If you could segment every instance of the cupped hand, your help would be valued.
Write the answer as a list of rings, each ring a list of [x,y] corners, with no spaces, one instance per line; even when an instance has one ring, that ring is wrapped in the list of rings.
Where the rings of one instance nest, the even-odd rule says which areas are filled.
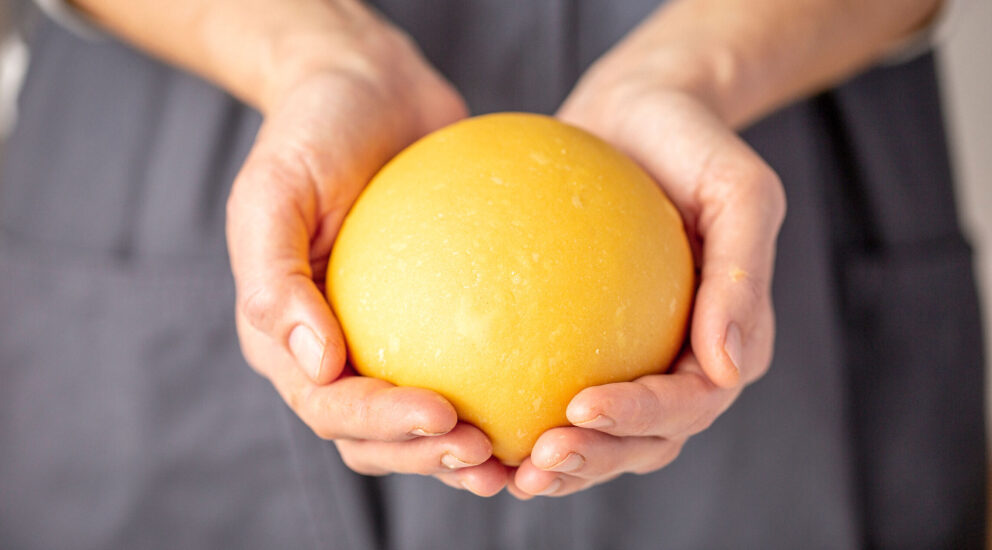
[[[347,367],[343,334],[324,297],[324,277],[331,246],[347,211],[375,172],[400,149],[421,136],[466,115],[460,96],[425,62],[407,38],[370,13],[355,9],[325,44],[311,36],[301,42],[299,56],[289,57],[279,81],[268,87],[264,123],[231,192],[228,204],[228,245],[237,292],[236,324],[244,355],[253,368],[269,379],[293,411],[320,437],[334,440],[345,463],[359,473],[377,475],[395,472],[434,475],[446,483],[482,495],[493,495],[504,487],[507,471],[491,457],[491,442],[477,428],[459,422],[452,406],[440,396],[424,389],[395,387],[383,381],[354,375]],[[315,52],[327,52],[325,58],[315,57]]]
[[[571,426],[549,430],[540,437],[527,460],[516,471],[508,489],[518,497],[567,495],[612,479],[624,473],[648,473],[664,467],[676,458],[687,439],[705,429],[734,402],[744,385],[758,379],[769,367],[773,350],[774,321],[770,292],[777,234],[785,213],[784,191],[776,175],[762,159],[740,139],[706,102],[703,94],[671,85],[656,68],[659,57],[637,36],[617,48],[589,71],[561,108],[558,116],[599,136],[626,152],[652,175],[682,213],[701,277],[694,305],[687,349],[666,374],[644,376],[634,381],[587,388],[575,396],[566,410]]]

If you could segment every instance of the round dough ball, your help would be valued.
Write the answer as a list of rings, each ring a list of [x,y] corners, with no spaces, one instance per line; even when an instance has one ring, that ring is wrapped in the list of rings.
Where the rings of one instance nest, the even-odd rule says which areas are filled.
[[[600,139],[545,115],[506,113],[466,119],[427,136],[400,153],[375,176],[347,216],[333,250],[327,277],[329,300],[344,329],[351,362],[360,373],[397,384],[432,389],[451,401],[462,419],[477,426],[492,439],[495,457],[514,466],[527,456],[539,435],[551,427],[569,425],[564,412],[570,399],[585,387],[627,380],[666,369],[683,345],[694,291],[693,260],[680,215],[653,180],[637,164]]]

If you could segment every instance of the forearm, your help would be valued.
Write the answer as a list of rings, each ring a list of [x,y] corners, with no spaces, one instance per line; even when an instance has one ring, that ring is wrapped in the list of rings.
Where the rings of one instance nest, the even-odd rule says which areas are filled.
[[[745,1],[711,0],[678,0],[662,8],[637,30],[631,41],[634,47],[648,47],[657,50],[656,66],[659,76],[698,94],[729,124],[739,127],[788,102],[831,85],[876,60],[930,20],[940,7],[940,0],[755,0]]]
[[[378,24],[375,18],[356,0],[159,0],[72,0],[76,5],[102,26],[155,56],[207,78],[248,103],[264,111],[267,104],[292,80],[305,73],[312,64],[353,63],[360,62],[344,54],[353,37],[362,35],[362,27]]]

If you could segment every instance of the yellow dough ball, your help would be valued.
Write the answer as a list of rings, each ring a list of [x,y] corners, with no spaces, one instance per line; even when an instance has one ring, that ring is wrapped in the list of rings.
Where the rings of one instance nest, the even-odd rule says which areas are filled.
[[[694,267],[681,216],[653,180],[632,160],[589,133],[541,115],[505,113],[469,118],[433,133],[402,151],[376,175],[347,216],[333,250],[327,278],[329,299],[344,329],[351,362],[360,373],[397,384],[432,389],[451,401],[462,419],[477,426],[492,439],[495,457],[514,466],[527,457],[540,433],[568,423],[564,412],[572,397],[585,387],[628,380],[665,370],[682,347],[694,291]]]

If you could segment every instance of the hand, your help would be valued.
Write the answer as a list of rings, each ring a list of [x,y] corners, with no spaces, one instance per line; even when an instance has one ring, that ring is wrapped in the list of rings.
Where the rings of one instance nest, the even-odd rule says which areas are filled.
[[[347,466],[362,474],[379,475],[394,472],[434,475],[447,484],[488,496],[499,492],[505,484],[506,470],[491,457],[492,445],[478,428],[458,422],[454,408],[438,394],[423,389],[394,387],[385,381],[357,376],[346,370],[346,352],[342,332],[324,297],[324,277],[330,249],[346,213],[372,175],[399,150],[422,135],[465,116],[465,108],[459,95],[423,60],[408,40],[376,17],[356,8],[326,44],[315,43],[311,35],[286,65],[279,81],[267,86],[264,124],[231,192],[228,204],[228,244],[237,292],[237,324],[242,350],[251,366],[270,380],[292,410],[322,438],[334,440]],[[314,52],[331,52],[327,59],[309,57]]]
[[[573,426],[549,430],[539,438],[530,456],[517,470],[508,489],[520,499],[538,495],[563,496],[629,473],[649,473],[674,461],[687,438],[704,430],[737,398],[743,385],[758,379],[768,368],[773,350],[774,322],[770,294],[776,237],[785,212],[784,193],[775,173],[690,89],[673,87],[663,76],[657,51],[647,47],[642,36],[636,35],[596,64],[580,83],[559,111],[560,118],[595,133],[629,154],[654,177],[683,215],[701,274],[690,330],[690,347],[666,374],[645,376],[632,382],[603,385],[582,390],[569,404],[566,415]]]

